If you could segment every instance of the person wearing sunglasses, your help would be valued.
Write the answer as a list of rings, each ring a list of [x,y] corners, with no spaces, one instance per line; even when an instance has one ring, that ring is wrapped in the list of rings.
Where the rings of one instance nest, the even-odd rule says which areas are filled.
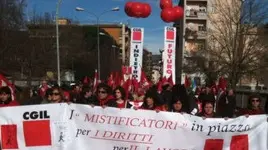
[[[58,87],[53,87],[52,89],[51,98],[52,96],[50,103],[60,103],[64,102],[63,94],[62,90]]]
[[[96,98],[93,102],[92,105],[96,106],[107,107],[117,107],[117,104],[115,99],[113,95],[112,96],[112,91],[111,87],[110,87],[106,84],[104,83],[102,83],[98,85],[97,89]]]
[[[248,108],[243,111],[245,112],[242,112],[242,115],[246,115],[246,116],[250,115],[254,115],[265,114],[264,110],[262,109],[260,103],[261,105],[261,99],[259,95],[255,94],[253,96],[252,94],[249,98],[248,104]]]
[[[7,86],[3,86],[5,87],[1,87],[0,90],[0,107],[4,107],[15,106],[19,106],[19,104],[16,100],[12,100],[12,96],[11,89]]]

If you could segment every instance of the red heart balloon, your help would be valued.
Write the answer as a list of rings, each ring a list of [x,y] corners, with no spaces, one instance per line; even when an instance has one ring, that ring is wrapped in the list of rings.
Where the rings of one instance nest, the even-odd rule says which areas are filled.
[[[150,16],[151,12],[151,6],[147,3],[143,3],[143,12],[141,17],[144,18],[146,18]]]
[[[133,17],[134,15],[132,11],[132,8],[133,2],[127,2],[125,5],[125,12],[129,17]]]
[[[163,21],[169,23],[174,21],[175,19],[175,14],[173,10],[173,8],[166,8],[162,10],[161,13],[161,17]]]
[[[168,8],[172,8],[173,6],[172,0],[160,0],[160,8],[163,9]]]
[[[173,9],[174,13],[174,18],[175,20],[174,21],[178,20],[182,18],[183,18],[184,13],[184,9],[183,8],[179,6],[175,6]]]
[[[133,2],[132,7],[131,5],[131,9],[133,13],[134,17],[138,18],[142,17],[143,9],[143,4],[139,2]]]

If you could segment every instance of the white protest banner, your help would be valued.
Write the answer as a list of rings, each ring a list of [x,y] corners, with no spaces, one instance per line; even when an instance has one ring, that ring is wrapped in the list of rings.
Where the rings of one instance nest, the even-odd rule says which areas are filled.
[[[157,113],[153,111],[125,109],[92,107],[91,106],[79,105],[56,104],[54,105],[48,105],[17,107],[7,108],[0,109],[1,136],[1,144],[3,149],[40,150],[48,149],[57,150],[87,150],[91,149],[102,150],[213,150],[267,150],[267,116],[263,115],[251,116],[247,118],[243,116],[238,118],[225,120],[223,119],[207,119],[203,120],[202,118],[185,114],[162,112]]]
[[[176,28],[174,27],[165,27],[164,38],[164,50],[162,54],[163,64],[163,76],[167,78],[169,78],[172,74],[172,79],[174,84],[175,82],[175,64],[176,46]]]
[[[138,81],[140,81],[141,77],[142,62],[143,54],[143,45],[144,33],[144,29],[142,28],[131,28],[131,35],[130,52],[130,67],[132,67],[132,78],[134,78]]]
[[[66,111],[66,104],[61,104],[55,105],[51,104],[49,105],[27,106],[12,107],[0,108],[1,142],[1,146],[3,150],[6,149],[32,150],[39,150],[52,149],[52,146],[54,150],[60,149],[60,145],[58,145],[59,141],[60,133],[64,130],[68,130],[68,124],[63,119],[67,117],[68,113]]]

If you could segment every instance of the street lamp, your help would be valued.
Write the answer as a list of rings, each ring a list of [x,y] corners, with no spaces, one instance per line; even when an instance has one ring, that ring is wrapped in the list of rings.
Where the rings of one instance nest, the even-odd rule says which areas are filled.
[[[61,76],[60,67],[60,58],[59,43],[59,26],[58,24],[59,20],[58,22],[59,18],[59,10],[62,0],[58,0],[58,2],[56,6],[56,45],[57,49],[56,47],[57,51],[56,49],[57,57],[57,82],[60,87],[61,82],[61,78],[60,74]]]
[[[101,78],[100,61],[100,23],[99,25],[100,18],[101,16],[109,12],[115,11],[119,11],[120,9],[119,7],[115,7],[111,9],[104,11],[100,14],[98,15],[92,12],[90,12],[86,10],[85,9],[80,7],[76,7],[75,10],[78,11],[83,11],[87,13],[96,17],[97,23],[97,45],[98,49],[97,47],[98,53],[98,74],[99,78]]]

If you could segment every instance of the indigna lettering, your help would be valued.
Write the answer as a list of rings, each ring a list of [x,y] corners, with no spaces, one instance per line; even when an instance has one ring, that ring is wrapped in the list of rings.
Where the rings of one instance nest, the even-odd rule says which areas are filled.
[[[140,50],[138,49],[138,45],[136,45],[134,51],[133,56],[134,60],[133,69],[132,75],[134,78],[138,78],[138,71],[139,65],[138,61],[139,55]]]

